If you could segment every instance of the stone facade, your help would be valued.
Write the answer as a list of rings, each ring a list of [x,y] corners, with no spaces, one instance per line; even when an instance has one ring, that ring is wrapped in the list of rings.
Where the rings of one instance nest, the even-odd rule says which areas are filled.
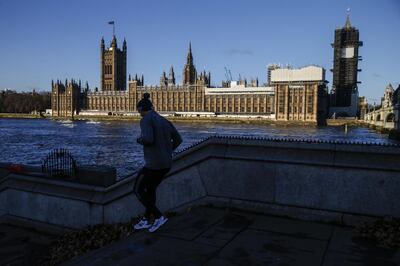
[[[127,52],[127,47],[126,42],[124,39],[122,51],[118,48],[117,43],[116,37],[114,36],[111,43],[110,47],[106,48],[104,44],[104,39],[101,40],[101,55],[100,53],[101,69],[100,71],[101,75],[101,91],[122,91],[126,90],[126,68],[127,60],[126,62]]]
[[[142,96],[146,92],[150,93],[155,110],[162,112],[212,112],[218,114],[269,114],[273,113],[274,100],[273,93],[267,95],[263,92],[257,93],[255,88],[250,88],[255,91],[247,93],[239,88],[232,88],[229,92],[229,88],[209,88],[207,85],[207,79],[201,79],[203,73],[194,85],[187,85],[167,87],[151,86],[138,86],[136,81],[129,82],[129,91],[132,92],[134,98],[138,101]]]
[[[317,121],[319,122],[326,118],[328,109],[327,103],[328,99],[327,89],[324,83],[311,82],[307,83],[302,82],[297,84],[282,84],[276,85],[275,96],[275,108],[276,120],[291,121]]]
[[[322,122],[327,117],[328,111],[328,97],[327,82],[325,79],[325,69],[317,66],[309,66],[297,69],[294,69],[290,67],[286,68],[275,67],[271,72],[270,83],[275,89],[275,112],[276,120],[291,121],[313,121]]]
[[[132,107],[135,103],[132,97],[129,93],[129,91],[102,91],[100,92],[89,92],[85,95],[87,99],[87,106],[83,109],[87,110],[109,112],[113,113],[116,112],[130,112],[134,111]]]
[[[85,93],[80,92],[82,91],[81,82],[78,83],[73,80],[70,81],[66,80],[64,84],[58,80],[56,82],[52,82],[52,93],[51,102],[52,112],[52,116],[72,116],[80,112],[81,107],[86,105],[86,100]],[[88,89],[88,84],[85,90],[86,92]]]

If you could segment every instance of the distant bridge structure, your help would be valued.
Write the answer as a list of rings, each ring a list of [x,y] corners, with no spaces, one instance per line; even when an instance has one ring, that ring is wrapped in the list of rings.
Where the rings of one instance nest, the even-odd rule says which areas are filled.
[[[378,127],[382,129],[386,129],[395,132],[395,136],[400,136],[400,85],[395,91],[390,83],[389,84],[385,90],[384,96],[382,97],[381,104],[380,108],[367,113],[364,117],[365,122],[370,125]]]
[[[394,106],[390,106],[388,107],[383,107],[379,109],[368,112],[365,116],[365,122],[371,125],[372,125],[386,129],[395,129],[399,130],[399,106],[397,106],[397,110]],[[395,124],[397,124],[397,128],[396,126]]]

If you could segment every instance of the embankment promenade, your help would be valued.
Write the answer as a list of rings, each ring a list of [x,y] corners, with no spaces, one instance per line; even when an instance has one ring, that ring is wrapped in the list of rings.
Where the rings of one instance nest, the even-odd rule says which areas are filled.
[[[0,113],[0,118],[7,118],[20,119],[18,118],[27,119],[37,119],[46,118],[38,114],[34,114],[18,113]]]

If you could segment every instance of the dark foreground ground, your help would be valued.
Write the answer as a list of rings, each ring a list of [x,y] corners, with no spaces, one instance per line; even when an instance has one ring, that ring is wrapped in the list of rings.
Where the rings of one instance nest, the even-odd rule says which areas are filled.
[[[308,222],[234,210],[229,210],[211,207],[197,207],[174,216],[158,231],[152,234],[146,231],[135,233],[127,238],[81,256],[76,257],[63,265],[274,265],[278,266],[297,265],[341,265],[345,266],[362,265],[400,265],[400,250],[388,250],[375,247],[370,243],[362,240],[353,238],[352,228],[342,227],[333,225]],[[34,231],[2,224],[0,228],[0,265],[29,265],[44,252],[53,236],[35,233]]]

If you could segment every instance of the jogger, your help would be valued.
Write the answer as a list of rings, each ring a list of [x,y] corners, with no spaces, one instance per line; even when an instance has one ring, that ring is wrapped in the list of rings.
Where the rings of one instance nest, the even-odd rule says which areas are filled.
[[[176,129],[173,124],[153,110],[153,106],[150,100],[150,95],[146,92],[137,105],[137,109],[142,117],[140,122],[141,134],[137,141],[139,144],[143,145],[143,149],[145,165],[138,175],[135,184],[134,191],[140,201],[145,207],[145,213],[143,218],[134,227],[136,230],[148,228],[152,233],[165,223],[168,219],[164,217],[156,205],[156,190],[158,186],[163,180],[170,169],[172,164],[172,152],[182,143],[182,138]],[[152,224],[149,222],[153,215],[155,219]]]

